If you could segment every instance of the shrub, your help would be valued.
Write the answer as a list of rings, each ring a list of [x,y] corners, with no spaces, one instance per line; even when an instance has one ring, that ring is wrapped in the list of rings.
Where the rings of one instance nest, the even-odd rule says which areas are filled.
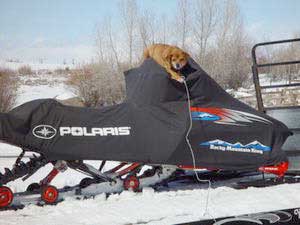
[[[58,68],[60,69],[55,69],[54,72],[54,74],[60,75],[64,75],[70,73],[71,69],[70,71],[69,67],[68,67],[64,69]]]
[[[7,112],[15,105],[17,88],[18,84],[18,81],[15,73],[11,70],[3,68],[0,68],[0,112]]]
[[[33,74],[33,72],[30,66],[28,65],[23,65],[25,66],[21,66],[18,70],[18,73],[21,75],[28,75]]]
[[[72,70],[69,78],[67,83],[72,86],[74,91],[76,95],[83,99],[85,106],[90,107],[97,107],[111,105],[121,102],[123,100],[125,93],[125,88],[123,75],[109,65],[105,63],[101,63],[95,64],[86,65],[76,70]]]

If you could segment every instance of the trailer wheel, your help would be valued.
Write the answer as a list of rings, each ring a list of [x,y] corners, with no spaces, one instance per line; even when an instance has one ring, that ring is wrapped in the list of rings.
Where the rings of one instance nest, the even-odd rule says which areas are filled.
[[[0,189],[0,208],[3,208],[8,206],[12,203],[13,199],[13,193],[10,188],[5,186],[1,186]]]
[[[135,192],[137,192],[139,189],[140,184],[139,180],[135,175],[131,175],[131,176],[126,177],[124,181],[124,189],[127,190],[131,190]]]
[[[43,188],[42,189],[41,197],[43,201],[47,204],[52,204],[56,203],[59,195],[58,189],[56,187],[49,185],[50,186],[46,186]]]

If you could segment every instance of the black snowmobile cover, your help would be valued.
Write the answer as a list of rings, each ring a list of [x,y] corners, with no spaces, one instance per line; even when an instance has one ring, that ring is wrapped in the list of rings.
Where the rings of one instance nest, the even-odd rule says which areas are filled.
[[[0,139],[14,145],[43,154],[47,158],[51,160],[108,160],[132,162],[140,162],[150,164],[167,164],[187,166],[192,166],[192,157],[185,138],[190,122],[189,112],[191,112],[193,125],[189,138],[192,145],[196,160],[196,165],[200,167],[238,170],[255,169],[263,165],[272,165],[286,160],[286,156],[280,148],[290,134],[287,127],[280,122],[254,109],[235,99],[225,91],[191,59],[184,71],[191,98],[192,106],[189,111],[186,91],[184,85],[170,79],[166,71],[152,59],[148,59],[139,67],[125,72],[127,97],[123,103],[117,105],[96,109],[66,106],[52,99],[44,99],[32,101],[22,105],[5,114],[0,114]]]

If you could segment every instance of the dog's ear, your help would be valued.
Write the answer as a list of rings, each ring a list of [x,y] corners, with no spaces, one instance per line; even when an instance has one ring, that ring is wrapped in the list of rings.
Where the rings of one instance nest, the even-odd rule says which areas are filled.
[[[190,55],[188,53],[184,52],[186,57],[186,58],[190,58]]]
[[[165,49],[167,50],[163,51],[162,55],[163,59],[167,61],[171,61],[172,55],[170,51],[168,50],[170,49]]]

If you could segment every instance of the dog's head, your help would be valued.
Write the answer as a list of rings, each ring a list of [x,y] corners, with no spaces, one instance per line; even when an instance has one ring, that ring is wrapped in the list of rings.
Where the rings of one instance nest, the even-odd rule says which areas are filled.
[[[177,70],[181,70],[187,63],[188,62],[189,54],[178,48],[172,48],[170,52],[169,52],[167,56],[168,60],[171,64],[173,68],[173,69]]]

